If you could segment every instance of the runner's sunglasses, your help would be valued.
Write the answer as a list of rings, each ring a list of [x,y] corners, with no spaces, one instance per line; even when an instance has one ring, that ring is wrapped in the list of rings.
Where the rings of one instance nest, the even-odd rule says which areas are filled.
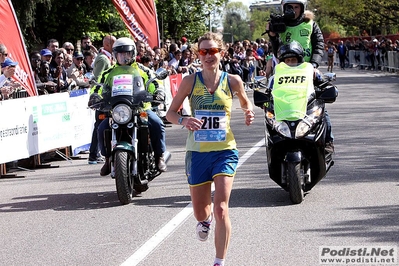
[[[199,52],[200,55],[205,56],[208,54],[210,55],[214,55],[220,52],[222,50],[219,48],[210,48],[208,49],[200,49]]]

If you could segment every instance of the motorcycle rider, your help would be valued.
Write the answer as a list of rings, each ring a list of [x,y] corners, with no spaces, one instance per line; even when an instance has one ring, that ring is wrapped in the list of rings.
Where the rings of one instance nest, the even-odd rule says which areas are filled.
[[[268,86],[273,89],[272,94],[274,95],[279,88],[284,88],[293,89],[291,88],[299,89],[303,88],[307,90],[306,95],[308,98],[314,91],[314,84],[320,83],[324,82],[322,76],[319,70],[313,67],[312,64],[304,61],[304,51],[301,45],[296,40],[281,46],[278,51],[278,58],[280,62],[275,68],[275,74],[272,78]],[[326,145],[325,149],[327,161],[331,160],[334,151],[330,137],[332,136],[331,129],[331,121],[326,111],[325,110],[326,126],[327,124],[326,135]],[[306,77],[302,79],[297,79],[297,77]],[[278,120],[285,120],[283,117]],[[278,116],[276,112],[276,120]]]
[[[138,70],[145,84],[151,77],[149,69],[136,62],[136,47],[134,41],[127,37],[123,37],[116,40],[113,45],[112,48],[113,55],[116,60],[116,64],[115,64],[103,72],[98,79],[98,83],[104,86],[97,85],[92,88],[89,103],[89,107],[97,103],[102,100],[103,87],[107,86],[112,87],[113,85],[113,78],[118,75],[133,73]],[[143,105],[148,115],[148,122],[151,142],[153,146],[158,168],[162,172],[166,171],[167,168],[163,154],[166,150],[165,137],[165,129],[162,120],[158,117],[156,113],[151,110],[151,103],[148,102]],[[105,141],[111,141],[104,139],[104,131],[110,128],[109,122],[109,118],[105,118],[100,124],[98,128],[98,139],[101,152],[105,157],[105,162],[103,167],[101,168],[100,175],[105,176],[111,172],[110,159],[111,155],[111,151],[106,150],[105,145]],[[158,89],[159,85],[157,82],[152,82],[149,87],[149,92],[152,93],[157,100],[161,100],[164,96],[163,91]],[[104,93],[111,93],[111,90],[104,90]],[[126,66],[130,66],[131,68],[126,69]]]
[[[281,3],[282,11],[284,15],[284,23],[286,26],[285,32],[280,33],[276,33],[270,30],[273,19],[266,26],[266,32],[268,33],[273,49],[274,54],[277,54],[278,49],[281,45],[289,43],[294,40],[298,42],[302,45],[304,52],[304,61],[312,63],[316,69],[320,65],[324,51],[324,40],[322,32],[317,23],[313,21],[314,15],[311,11],[306,10],[307,0],[282,0]]]
[[[285,31],[277,34],[269,29],[272,28],[273,20],[266,24],[266,30],[272,44],[274,54],[277,55],[280,46],[291,42],[295,40],[295,41],[299,42],[303,49],[304,55],[303,54],[304,61],[309,62],[316,68],[320,65],[324,52],[324,40],[322,32],[317,23],[313,20],[314,15],[311,11],[306,10],[307,4],[307,0],[281,0],[281,6],[284,17],[284,23],[286,27]],[[333,143],[334,139],[331,129],[331,125],[328,113],[326,112],[327,125],[326,140],[326,149],[334,153],[334,147]]]

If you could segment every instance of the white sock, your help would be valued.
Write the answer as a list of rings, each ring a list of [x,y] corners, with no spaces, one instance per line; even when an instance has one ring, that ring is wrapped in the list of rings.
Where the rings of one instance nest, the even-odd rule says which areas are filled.
[[[215,264],[219,264],[220,266],[224,266],[224,259],[215,258],[214,263]]]

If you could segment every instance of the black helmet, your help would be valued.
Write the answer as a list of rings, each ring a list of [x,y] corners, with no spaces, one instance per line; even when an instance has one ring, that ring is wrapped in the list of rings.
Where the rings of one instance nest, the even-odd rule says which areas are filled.
[[[283,62],[286,58],[295,57],[298,59],[298,63],[303,63],[304,51],[300,43],[296,41],[292,41],[292,42],[285,44],[281,46],[280,47],[278,51],[278,60],[279,58],[280,62]]]

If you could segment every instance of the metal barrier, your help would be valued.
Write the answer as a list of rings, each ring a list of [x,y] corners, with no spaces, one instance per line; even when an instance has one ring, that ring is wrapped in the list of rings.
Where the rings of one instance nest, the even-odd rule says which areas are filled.
[[[10,97],[11,98],[15,99],[20,98],[24,98],[29,97],[29,95],[27,91],[25,90],[17,90],[19,91],[14,91]]]
[[[385,71],[392,72],[399,71],[399,52],[395,51],[389,51],[384,55],[380,55],[380,62],[376,58],[371,57],[366,51],[350,50],[348,54],[349,66],[350,67],[370,68],[374,65],[375,69],[379,69]],[[340,65],[339,61],[339,57],[336,53],[334,56],[334,65]],[[322,61],[326,64],[328,60],[327,57],[327,53],[324,53]]]

